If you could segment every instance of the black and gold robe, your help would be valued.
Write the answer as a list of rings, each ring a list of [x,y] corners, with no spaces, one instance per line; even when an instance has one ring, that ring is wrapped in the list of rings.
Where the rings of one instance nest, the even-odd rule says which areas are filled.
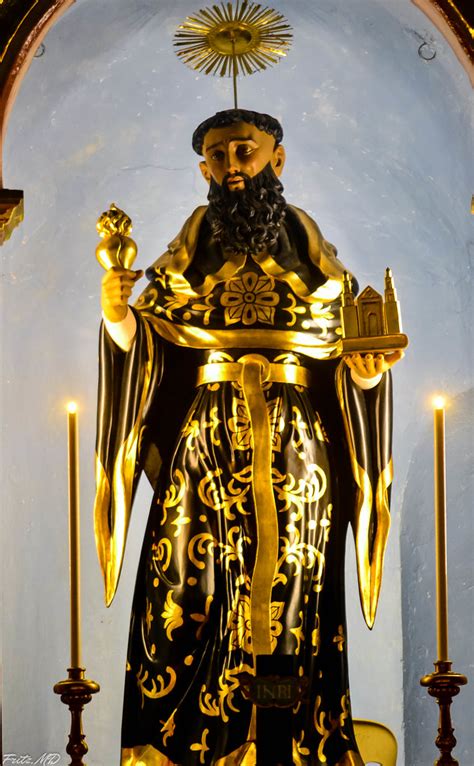
[[[136,338],[126,354],[101,330],[95,529],[100,561],[104,573],[107,605],[112,601],[120,573],[132,501],[141,471],[145,470],[155,490],[138,571],[130,628],[122,734],[122,764],[179,764],[183,766],[254,763],[252,705],[242,695],[237,674],[254,672],[258,622],[267,620],[268,652],[294,656],[298,675],[309,679],[308,696],[293,711],[294,760],[307,766],[360,763],[351,720],[344,601],[344,550],[348,523],[354,528],[361,603],[369,628],[374,621],[389,523],[388,507],[391,478],[391,394],[389,373],[373,390],[361,391],[340,358],[340,303],[343,269],[333,248],[305,212],[289,206],[277,247],[271,252],[250,256],[223,253],[212,237],[203,208],[197,208],[167,252],[147,272],[149,283],[133,310],[137,321]],[[283,373],[258,384],[268,440],[264,447],[242,379],[219,378],[218,370],[240,368],[255,353]],[[268,604],[258,604],[257,586],[265,572],[271,586]],[[267,477],[257,471],[257,450],[268,452]],[[259,574],[255,562],[260,541]]]

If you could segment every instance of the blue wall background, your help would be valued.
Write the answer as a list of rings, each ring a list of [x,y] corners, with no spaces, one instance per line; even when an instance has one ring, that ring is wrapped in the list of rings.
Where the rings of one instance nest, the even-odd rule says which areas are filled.
[[[191,1],[117,0],[113,3],[79,0],[46,37],[46,51],[31,66],[14,107],[7,135],[5,178],[9,186],[25,189],[26,219],[2,250],[2,349],[3,365],[2,420],[4,611],[4,753],[63,752],[70,716],[50,689],[68,666],[68,579],[65,403],[74,396],[81,404],[83,655],[88,674],[103,686],[84,714],[91,766],[108,766],[118,760],[122,689],[129,615],[136,567],[147,514],[149,491],[142,486],[136,505],[119,592],[110,611],[104,607],[92,527],[97,340],[101,270],[95,260],[95,219],[114,200],[132,216],[139,253],[137,268],[152,263],[206,193],[190,143],[191,131],[204,117],[232,104],[230,82],[197,75],[177,61],[170,42],[177,24],[198,6]],[[457,671],[471,673],[471,682],[453,705],[460,763],[474,763],[472,721],[474,678],[469,669],[472,625],[472,552],[473,341],[472,282],[473,234],[469,208],[472,189],[471,92],[467,77],[448,45],[425,17],[406,0],[278,0],[294,29],[294,45],[287,59],[270,71],[247,78],[240,85],[240,104],[272,113],[283,121],[288,159],[284,177],[287,199],[311,213],[362,284],[382,288],[384,267],[392,266],[411,343],[406,359],[395,371],[395,471],[392,527],[379,612],[374,630],[369,634],[359,612],[352,541],[349,545],[347,589],[353,715],[383,721],[395,731],[400,745],[399,765],[426,766],[434,761],[437,707],[418,683],[436,658],[432,484],[431,394],[443,390],[450,399],[447,417],[451,654]],[[423,61],[417,50],[425,39],[437,54],[431,62]]]

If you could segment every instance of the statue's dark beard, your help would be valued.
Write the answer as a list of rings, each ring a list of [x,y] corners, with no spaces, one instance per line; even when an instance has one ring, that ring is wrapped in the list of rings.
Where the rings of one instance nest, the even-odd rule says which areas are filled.
[[[286,202],[282,194],[283,188],[270,163],[253,178],[239,171],[238,176],[244,179],[246,189],[231,191],[226,184],[231,174],[226,175],[221,186],[212,179],[208,196],[209,206],[206,214],[214,236],[224,249],[240,253],[257,253],[270,248],[277,242],[279,231],[286,212]]]

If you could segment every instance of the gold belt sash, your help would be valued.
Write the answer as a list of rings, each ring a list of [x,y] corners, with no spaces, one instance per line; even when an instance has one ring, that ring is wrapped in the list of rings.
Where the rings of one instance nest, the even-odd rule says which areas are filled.
[[[271,363],[265,356],[251,353],[242,357],[236,362],[210,363],[199,367],[197,385],[220,382],[236,382],[241,385],[249,416],[253,445],[252,468],[252,490],[256,517],[257,539],[257,550],[252,580],[250,600],[250,624],[254,659],[261,654],[271,654],[271,600],[272,586],[278,559],[278,545],[279,541],[277,512],[272,482],[272,440],[271,427],[263,389],[265,383],[281,382],[308,387],[310,382],[310,373],[306,368],[291,364]]]

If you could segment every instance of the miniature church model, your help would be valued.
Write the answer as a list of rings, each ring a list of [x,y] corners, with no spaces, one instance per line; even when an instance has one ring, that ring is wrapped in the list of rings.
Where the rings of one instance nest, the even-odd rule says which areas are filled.
[[[406,348],[408,344],[408,337],[402,333],[399,306],[390,268],[386,268],[384,297],[370,286],[366,287],[356,300],[352,291],[352,283],[349,274],[345,271],[344,278],[341,314],[342,329],[343,333],[342,348],[342,353],[376,353]]]

